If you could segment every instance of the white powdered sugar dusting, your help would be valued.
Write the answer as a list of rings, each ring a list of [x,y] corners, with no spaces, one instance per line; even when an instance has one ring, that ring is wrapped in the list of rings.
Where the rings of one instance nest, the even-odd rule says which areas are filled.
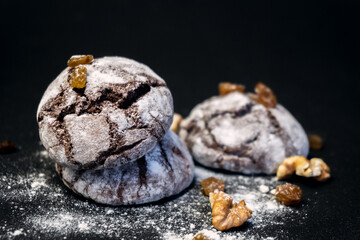
[[[274,177],[262,176],[250,176],[228,173],[220,173],[196,165],[196,176],[193,184],[181,194],[155,203],[143,205],[122,207],[111,207],[94,203],[78,196],[67,189],[56,174],[53,163],[49,160],[46,152],[40,151],[30,157],[21,158],[16,161],[1,161],[0,165],[4,170],[0,176],[0,210],[5,216],[0,224],[0,235],[7,239],[20,237],[48,239],[85,238],[143,239],[190,240],[200,233],[212,240],[223,239],[227,240],[248,239],[276,239],[284,222],[291,221],[293,215],[307,216],[305,209],[293,208],[280,205],[271,192],[279,183]],[[225,192],[233,196],[234,201],[245,200],[246,204],[253,212],[252,217],[243,226],[224,232],[217,231],[212,225],[211,209],[208,197],[203,194],[200,183],[202,179],[212,176],[221,179],[225,182]],[[19,164],[26,165],[27,172],[14,170]]]

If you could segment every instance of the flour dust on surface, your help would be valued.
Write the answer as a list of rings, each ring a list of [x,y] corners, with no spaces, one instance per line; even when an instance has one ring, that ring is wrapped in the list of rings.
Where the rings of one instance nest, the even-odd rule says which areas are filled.
[[[291,208],[279,204],[271,192],[280,183],[272,176],[247,176],[238,174],[222,173],[216,172],[200,166],[196,166],[196,177],[193,184],[180,195],[151,204],[136,206],[113,207],[97,204],[78,196],[65,187],[55,172],[54,165],[44,150],[40,150],[30,156],[21,158],[16,161],[2,160],[0,164],[2,171],[0,175],[0,210],[5,216],[0,221],[0,235],[6,239],[21,239],[28,237],[67,239],[79,237],[91,239],[100,238],[133,239],[164,239],[168,240],[191,239],[200,232],[214,240],[221,239],[229,240],[242,239],[277,239],[273,234],[274,230],[281,231],[281,226],[296,214],[306,218],[306,210],[299,208]],[[208,197],[203,194],[200,183],[202,179],[213,176],[225,181],[225,192],[231,194],[236,202],[244,200],[253,213],[252,217],[243,226],[224,232],[217,231],[212,225],[211,209]]]

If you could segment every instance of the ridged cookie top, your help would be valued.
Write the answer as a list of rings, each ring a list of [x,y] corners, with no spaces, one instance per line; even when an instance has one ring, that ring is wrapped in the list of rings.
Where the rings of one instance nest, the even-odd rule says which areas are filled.
[[[181,124],[180,136],[188,146],[195,159],[207,166],[224,169],[236,172],[249,173],[264,173],[269,174],[274,173],[279,165],[285,157],[293,155],[308,155],[308,143],[306,135],[300,124],[296,120],[286,109],[279,104],[274,108],[267,108],[253,101],[245,94],[235,92],[224,96],[216,96],[206,100],[202,103],[198,104],[192,111],[189,117],[184,120]]]
[[[51,158],[61,165],[66,165],[80,169],[98,169],[118,166],[134,160],[146,154],[165,133],[171,124],[173,112],[173,103],[171,94],[164,81],[148,67],[135,61],[120,57],[103,57],[105,58],[94,59],[89,65],[84,65],[87,69],[87,75],[86,88],[77,90],[71,87],[69,74],[73,69],[68,67],[49,85],[39,105],[37,115],[40,137]]]

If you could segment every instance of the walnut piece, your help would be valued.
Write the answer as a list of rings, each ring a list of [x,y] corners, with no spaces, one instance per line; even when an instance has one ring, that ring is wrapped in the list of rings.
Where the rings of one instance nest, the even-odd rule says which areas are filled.
[[[81,66],[76,66],[70,75],[70,85],[74,88],[81,89],[85,87],[86,85],[87,71],[86,67],[79,65]]]
[[[302,192],[301,188],[295,185],[288,183],[284,184],[282,184],[277,186],[275,191],[275,195],[278,200],[284,205],[296,205],[300,203],[301,202]]]
[[[213,240],[213,239],[207,236],[203,233],[199,233],[191,240]]]
[[[310,161],[310,167],[308,168],[312,169],[313,173],[315,179],[319,181],[323,181],[329,178],[330,178],[330,169],[328,166],[322,159],[318,158],[312,158]]]
[[[311,159],[310,161],[306,158],[302,156],[293,156],[285,159],[282,164],[278,168],[277,173],[277,177],[279,180],[287,178],[293,175],[294,171],[298,176],[309,177],[313,177],[317,180],[322,181],[330,178],[330,169],[327,165],[322,159],[316,158]]]
[[[91,55],[74,55],[68,60],[67,65],[72,68],[77,66],[81,64],[90,64],[92,62],[93,58],[93,56]]]
[[[312,134],[308,134],[307,136],[308,138],[310,149],[315,150],[319,150],[323,147],[323,143],[322,138],[318,135]]]
[[[226,95],[232,92],[237,92],[244,93],[245,91],[245,87],[244,85],[229,83],[231,82],[221,82],[219,85],[219,95],[222,96]]]
[[[211,178],[204,179],[201,181],[201,185],[203,190],[205,194],[205,195],[209,196],[210,193],[216,191],[224,191],[225,185],[225,183],[221,180],[213,177],[209,177]]]
[[[277,172],[277,177],[280,181],[280,179],[284,179],[290,177],[296,171],[301,172],[299,171],[303,171],[309,167],[309,162],[305,157],[301,156],[293,156],[285,159],[282,164],[278,167]]]
[[[257,93],[258,97],[258,102],[268,108],[275,108],[277,104],[277,99],[275,95],[271,89],[267,86],[261,82],[259,82],[255,87],[255,92]]]
[[[233,204],[233,200],[232,196],[221,191],[215,193],[210,193],[209,198],[212,210],[212,217],[213,217],[212,221],[213,225],[217,230],[222,231],[227,230],[233,227],[238,227],[244,224],[251,217],[252,211],[246,207],[245,201],[243,200],[238,203]]]
[[[173,118],[172,124],[171,124],[170,128],[173,132],[177,133],[179,132],[179,128],[180,124],[183,119],[181,115],[177,113],[174,113]]]

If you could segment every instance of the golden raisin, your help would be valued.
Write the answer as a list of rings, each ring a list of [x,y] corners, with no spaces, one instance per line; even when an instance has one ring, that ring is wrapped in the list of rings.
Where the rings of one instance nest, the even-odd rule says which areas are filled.
[[[86,85],[87,70],[86,67],[82,66],[76,66],[73,72],[71,72],[70,79],[70,83],[73,88],[77,88],[80,89],[85,87]]]
[[[230,83],[228,82],[221,82],[219,85],[219,95],[222,96],[226,95],[232,92],[237,92],[244,93],[245,91],[245,86],[243,85]]]
[[[272,108],[276,107],[277,103],[277,99],[276,97],[270,88],[261,82],[259,82],[255,87],[255,92],[257,93],[258,97],[258,102],[266,107]]]
[[[0,142],[0,154],[7,154],[12,153],[16,151],[16,147],[15,143],[12,142],[8,140],[7,140]]]
[[[225,185],[223,181],[219,179],[212,177],[205,179],[201,181],[201,185],[205,194],[205,195],[209,196],[210,192],[214,192],[216,190],[220,191],[224,191]]]
[[[170,127],[171,130],[176,133],[179,133],[180,128],[180,124],[183,119],[181,115],[177,113],[174,113],[173,117],[173,121]]]
[[[275,195],[278,200],[284,205],[296,205],[300,203],[302,195],[302,190],[298,186],[288,183],[284,184],[282,184],[277,186],[275,191]]]
[[[75,67],[81,64],[90,64],[93,59],[93,56],[91,55],[76,55],[74,56],[73,56],[68,60],[67,65],[70,67]]]
[[[323,145],[322,138],[318,135],[312,134],[308,134],[307,136],[308,138],[310,149],[315,150],[319,150],[321,149]]]
[[[207,236],[203,233],[199,233],[191,240],[213,240]]]

